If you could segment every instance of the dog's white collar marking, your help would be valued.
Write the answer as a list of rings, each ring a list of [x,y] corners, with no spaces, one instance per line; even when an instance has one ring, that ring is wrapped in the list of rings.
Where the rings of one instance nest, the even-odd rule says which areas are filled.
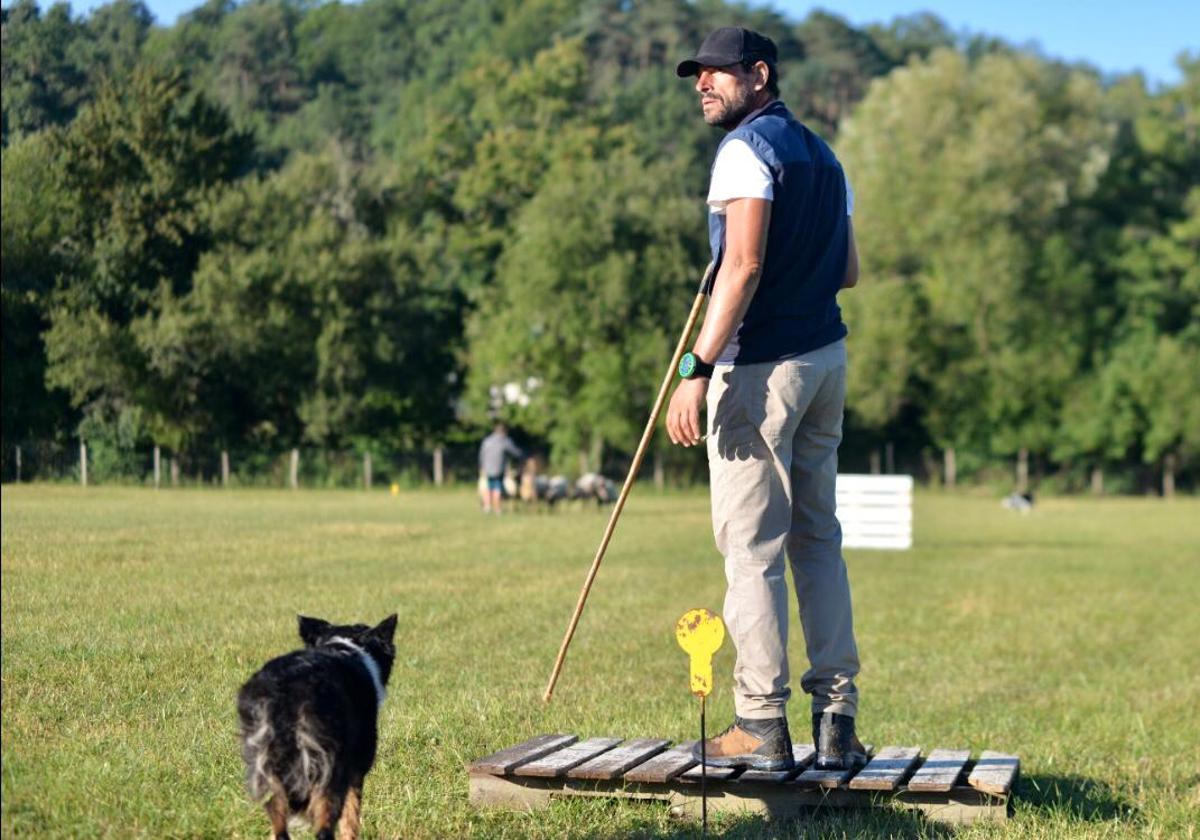
[[[328,644],[337,644],[345,646],[355,652],[370,675],[376,694],[378,707],[381,707],[386,697],[386,692],[381,677],[378,665],[366,651],[356,643],[344,637],[334,637],[329,640]]]

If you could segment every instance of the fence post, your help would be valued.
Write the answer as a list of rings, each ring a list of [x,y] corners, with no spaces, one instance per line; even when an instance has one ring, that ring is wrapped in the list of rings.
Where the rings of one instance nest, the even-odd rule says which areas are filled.
[[[364,489],[371,490],[373,480],[372,471],[372,461],[370,451],[363,453],[363,475]]]
[[[1023,494],[1028,491],[1028,449],[1023,447],[1018,450],[1018,456],[1016,474],[1016,492]]]
[[[176,456],[172,456],[169,460],[170,479],[172,487],[177,487],[179,483],[179,476],[180,478],[178,459]]]
[[[441,487],[444,482],[444,466],[443,462],[444,450],[443,446],[439,444],[435,447],[433,455],[433,475],[435,486]]]
[[[299,448],[293,448],[291,452],[290,467],[290,487],[294,490],[298,489]]]
[[[1163,464],[1162,491],[1162,496],[1167,499],[1173,499],[1175,495],[1175,473],[1177,464],[1177,460],[1174,453],[1170,453],[1165,456]]]
[[[88,484],[87,448],[85,443],[81,440],[80,445],[80,469],[81,485],[85,488]]]
[[[227,488],[229,483],[229,473],[230,471],[228,450],[221,450],[221,480],[223,488]]]
[[[153,451],[153,463],[154,485],[155,489],[159,489],[161,482],[161,453],[159,445],[155,445]]]
[[[16,482],[20,484],[22,471],[22,453],[21,448],[19,445],[15,447],[15,458],[16,478]]]

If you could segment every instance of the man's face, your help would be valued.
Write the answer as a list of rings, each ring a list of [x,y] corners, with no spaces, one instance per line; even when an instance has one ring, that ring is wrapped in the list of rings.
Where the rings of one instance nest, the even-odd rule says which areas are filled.
[[[722,67],[703,66],[698,71],[696,89],[699,95],[704,118],[707,124],[730,130],[738,125],[744,117],[754,109],[756,75],[753,70],[746,70],[739,63]]]

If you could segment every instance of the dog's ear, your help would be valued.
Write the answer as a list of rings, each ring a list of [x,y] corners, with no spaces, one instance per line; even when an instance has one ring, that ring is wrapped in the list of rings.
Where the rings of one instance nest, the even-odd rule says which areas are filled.
[[[327,622],[323,620],[300,615],[298,616],[299,630],[299,634],[302,640],[306,645],[315,646],[324,631],[328,630],[331,625]]]
[[[386,618],[370,631],[370,635],[374,636],[392,645],[398,617],[395,612]]]

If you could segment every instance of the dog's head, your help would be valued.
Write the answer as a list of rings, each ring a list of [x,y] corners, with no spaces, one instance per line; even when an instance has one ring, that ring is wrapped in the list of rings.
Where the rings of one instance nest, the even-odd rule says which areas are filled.
[[[361,647],[369,654],[379,667],[382,683],[387,685],[395,656],[394,637],[398,617],[393,613],[373,628],[365,624],[345,625],[334,625],[320,619],[299,615],[299,634],[307,648],[313,648],[330,642],[336,638],[346,639]]]

